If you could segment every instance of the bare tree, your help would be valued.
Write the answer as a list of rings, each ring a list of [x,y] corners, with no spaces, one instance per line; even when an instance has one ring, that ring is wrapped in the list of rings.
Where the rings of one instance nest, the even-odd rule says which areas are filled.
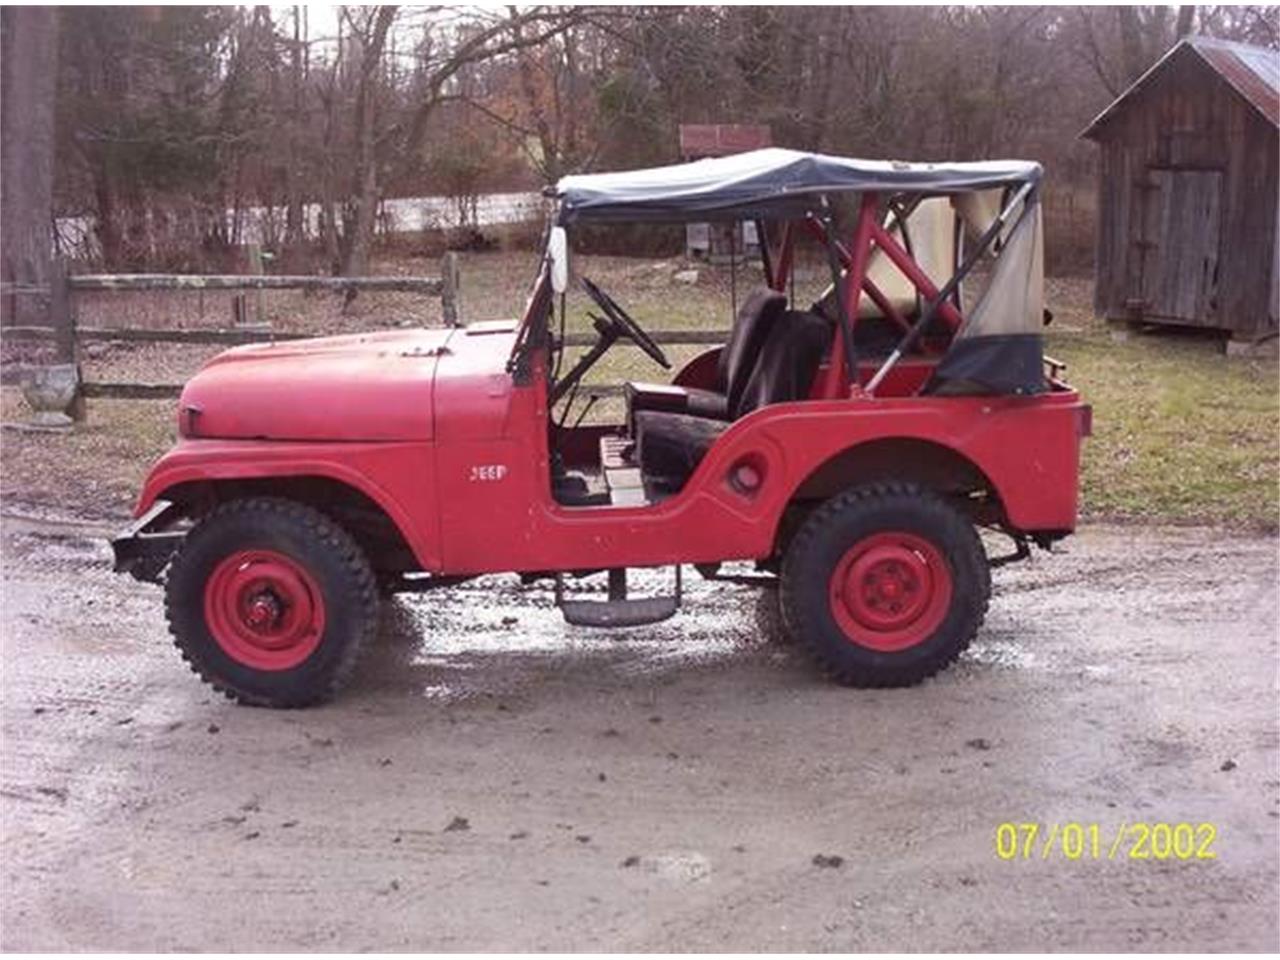
[[[1112,97],[1117,96],[1144,73],[1176,41],[1193,33],[1200,8],[1193,5],[1184,5],[1176,8],[1158,5],[1112,7],[1076,7],[1078,22],[1082,29],[1082,48],[1077,52],[1089,65],[1098,79]]]
[[[51,7],[5,7],[0,10],[0,222],[0,281],[39,284],[49,280],[52,245],[52,197],[54,170],[54,114],[57,68],[57,12]],[[38,317],[38,302],[29,297],[3,297],[4,320],[30,322]]]
[[[256,7],[81,8],[61,13],[55,201],[66,215],[91,215],[108,265],[143,267],[164,256],[162,230],[169,229],[177,267],[205,254],[232,254],[247,220],[226,211],[266,210],[264,238],[282,242],[292,264],[316,250],[333,271],[366,272],[386,199],[443,191],[471,200],[482,191],[523,188],[576,170],[670,162],[678,158],[677,125],[692,122],[767,123],[779,145],[877,157],[963,159],[999,153],[1041,158],[1051,169],[1050,183],[1087,187],[1094,155],[1075,139],[1081,127],[1181,37],[1194,32],[1280,47],[1280,8],[1265,6],[817,8],[521,6],[502,9],[439,5],[342,8],[336,37],[310,35],[303,9]],[[4,135],[6,175],[38,169],[8,156],[31,145],[28,137]],[[304,213],[311,204],[322,210],[318,238]],[[20,63],[6,35],[5,76]],[[174,231],[179,222],[201,223],[200,230]]]
[[[290,76],[290,114],[288,120],[288,137],[286,223],[285,244],[289,260],[295,262],[305,241],[303,161],[303,137],[306,113],[304,84],[309,56],[305,26],[305,8],[296,4],[292,9],[292,40],[289,46]]]
[[[379,200],[377,156],[375,152],[376,86],[388,32],[396,16],[397,6],[378,6],[359,19],[347,13],[359,53],[354,114],[354,128],[357,147],[353,178],[354,186],[352,201],[354,212],[346,239],[341,273],[348,276],[358,276],[367,273],[369,250],[373,236],[377,205]]]

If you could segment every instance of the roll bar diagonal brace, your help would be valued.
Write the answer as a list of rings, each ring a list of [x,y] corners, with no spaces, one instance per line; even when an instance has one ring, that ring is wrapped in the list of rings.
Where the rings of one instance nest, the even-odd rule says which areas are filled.
[[[935,315],[945,310],[959,315],[949,300],[961,283],[1008,224],[1009,219],[1020,204],[1030,199],[1035,184],[1027,182],[1013,195],[981,237],[973,250],[943,287],[928,303],[916,323],[906,334],[868,383],[865,389],[866,394],[873,395],[876,388],[892,368],[910,348],[929,325]],[[1028,201],[1022,208],[1019,221],[1030,211],[1031,205]],[[886,253],[897,262],[893,252],[886,246]],[[906,272],[902,264],[897,265]]]
[[[1018,223],[1032,209],[1037,182],[1027,180],[1011,196],[942,288],[937,287],[908,251],[879,220],[880,194],[869,191],[863,193],[851,242],[847,247],[838,239],[828,203],[823,204],[824,214],[804,221],[810,232],[827,248],[841,319],[837,335],[833,340],[826,371],[815,393],[826,400],[857,394],[869,396],[937,318],[942,320],[954,333],[965,320],[955,301],[956,290],[1004,231],[1021,205]],[[886,317],[904,331],[902,339],[863,388],[856,383],[856,356],[853,346],[853,331],[856,326],[860,295],[866,293]],[[917,290],[924,306],[914,324],[909,323],[867,275],[873,249],[877,247]],[[761,247],[767,282],[772,289],[785,292],[792,271],[795,235],[791,223],[786,223],[778,247],[772,247],[763,231]],[[906,216],[898,212],[899,222]]]

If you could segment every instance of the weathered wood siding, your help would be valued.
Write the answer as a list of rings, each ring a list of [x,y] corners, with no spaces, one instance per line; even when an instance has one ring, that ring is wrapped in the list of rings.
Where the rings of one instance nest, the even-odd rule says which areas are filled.
[[[1276,129],[1209,67],[1191,56],[1170,61],[1145,89],[1138,90],[1096,134],[1101,150],[1100,161],[1095,309],[1109,318],[1133,317],[1133,300],[1151,300],[1153,269],[1173,278],[1186,264],[1189,251],[1201,251],[1215,226],[1187,216],[1162,217],[1161,191],[1173,188],[1169,171],[1221,172],[1221,195],[1215,210],[1206,204],[1204,216],[1217,216],[1216,278],[1209,295],[1171,295],[1156,298],[1142,310],[1146,319],[1227,329],[1242,337],[1255,337],[1277,329],[1277,227],[1280,220],[1280,140]],[[1161,302],[1196,303],[1193,316],[1163,316],[1152,311]]]

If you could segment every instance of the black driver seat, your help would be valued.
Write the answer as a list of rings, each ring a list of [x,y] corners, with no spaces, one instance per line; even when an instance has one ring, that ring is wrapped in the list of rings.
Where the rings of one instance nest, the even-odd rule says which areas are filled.
[[[815,375],[831,344],[834,326],[828,318],[813,312],[785,311],[765,340],[756,363],[735,405],[730,410],[732,420],[769,404],[806,399],[810,393]],[[635,413],[636,460],[646,481],[660,492],[675,492],[681,488],[717,439],[731,424],[726,420],[662,411],[642,410]]]
[[[718,357],[716,378],[713,390],[680,387],[671,385],[629,382],[624,385],[628,411],[633,415],[642,410],[684,413],[725,421],[733,419],[732,412],[739,403],[765,343],[786,308],[785,294],[766,288],[759,288],[752,292],[739,309],[729,338]]]

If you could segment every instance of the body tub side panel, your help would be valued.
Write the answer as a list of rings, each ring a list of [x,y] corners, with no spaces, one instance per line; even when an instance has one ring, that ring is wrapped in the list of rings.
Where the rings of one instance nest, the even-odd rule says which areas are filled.
[[[906,398],[899,400],[804,402],[766,407],[735,423],[713,447],[681,493],[650,507],[563,507],[553,500],[550,489],[544,390],[536,384],[511,390],[500,414],[489,422],[503,424],[501,435],[490,439],[455,437],[437,444],[436,459],[445,565],[450,573],[586,569],[760,558],[770,554],[781,515],[802,483],[828,460],[862,443],[897,437],[929,441],[951,449],[974,463],[991,481],[1013,525],[1022,530],[1071,530],[1076,524],[1080,404],[1074,393],[1025,398]],[[742,492],[729,481],[733,468],[747,461],[765,478],[757,492]]]

